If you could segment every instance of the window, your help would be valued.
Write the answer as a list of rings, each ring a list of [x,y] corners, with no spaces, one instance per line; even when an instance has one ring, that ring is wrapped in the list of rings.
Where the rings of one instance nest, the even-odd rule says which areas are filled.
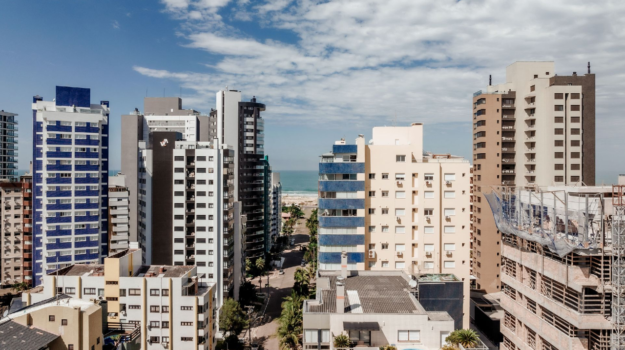
[[[580,157],[580,152],[571,152],[571,158],[575,159],[579,159]]]
[[[381,214],[383,215],[387,215],[388,213],[388,208],[382,208],[382,210]]]
[[[455,226],[444,226],[444,233],[455,233]]]
[[[150,296],[159,296],[160,294],[158,289],[151,289],[150,292]]]
[[[395,268],[398,269],[404,269],[405,267],[405,262],[401,261],[397,261],[399,262],[395,262]]]
[[[389,267],[389,262],[387,261],[382,261],[381,266],[381,267],[386,268],[384,267]]]
[[[575,117],[571,117],[571,123],[580,123],[580,117],[576,116]]]
[[[455,261],[444,261],[444,268],[450,269],[455,268]]]
[[[404,191],[396,191],[395,194],[395,198],[400,199],[406,198],[406,192]]]
[[[413,341],[419,341],[420,339],[420,331],[416,330],[399,330],[398,333],[398,341],[402,341],[406,342]]]
[[[424,194],[425,198],[428,199],[433,199],[434,197],[434,191],[425,191]]]
[[[72,344],[68,344],[68,348],[66,349],[71,350],[75,350],[74,345]]]
[[[158,321],[150,321],[150,327],[153,328],[160,328],[160,322]]]
[[[555,93],[554,95],[554,99],[563,99],[563,93]]]
[[[65,294],[69,294],[71,295],[75,294],[75,288],[73,287],[65,287]]]
[[[555,105],[554,107],[554,111],[564,111],[564,106],[562,105]]]
[[[434,244],[425,244],[424,247],[425,252],[434,252]]]
[[[159,313],[160,311],[160,307],[158,306],[150,306],[150,312],[155,313]]]
[[[405,209],[400,208],[396,208],[398,209],[395,209],[395,216],[404,216],[405,214]]]
[[[580,105],[571,105],[571,111],[580,111]]]
[[[162,313],[169,313],[169,306],[162,306]]]
[[[181,326],[193,326],[193,322],[183,322],[185,321],[181,322]]]
[[[318,330],[305,330],[304,333],[304,342],[307,343],[318,343]]]
[[[181,341],[193,341],[193,337],[181,337]]]
[[[557,164],[553,165],[555,166],[554,170],[564,170],[564,168],[563,164]]]
[[[389,191],[382,191],[382,197],[388,197],[389,195]]]
[[[555,182],[564,182],[564,177],[562,176],[555,176],[554,179]]]
[[[369,232],[371,233],[375,232],[375,226],[369,226]]]
[[[578,182],[580,181],[580,177],[578,176],[571,176],[571,182]]]
[[[451,199],[456,197],[455,195],[455,191],[445,191],[444,194],[444,198]]]
[[[564,153],[562,152],[555,152],[554,156],[556,159],[560,159],[564,157]]]
[[[169,296],[169,289],[162,289],[162,294],[160,295],[165,296]]]
[[[558,116],[560,117],[555,117],[554,120],[555,123],[563,123],[564,121],[564,117]]]
[[[375,180],[375,173],[370,173],[369,175],[369,179],[373,180],[374,178]]]
[[[581,165],[579,164],[571,164],[571,170],[579,170],[581,169]]]
[[[370,215],[374,215],[375,213],[375,208],[369,208],[368,212]]]
[[[455,243],[445,243],[444,246],[444,250],[447,251],[455,251]]]
[[[161,328],[167,328],[168,330],[169,326],[169,321],[163,321],[161,324]]]
[[[424,180],[427,181],[433,181],[434,179],[434,174],[432,173],[426,173],[424,176]]]
[[[381,231],[381,232],[385,233],[389,232],[389,227],[387,226],[382,226]]]
[[[396,155],[396,162],[405,162],[405,157],[407,156],[403,155]]]
[[[96,291],[96,289],[94,288],[84,288],[84,294],[87,295],[95,295]]]
[[[424,226],[424,233],[427,234],[433,234],[434,232],[434,227],[432,226]]]
[[[49,315],[49,322],[54,322],[55,320],[55,315]]]
[[[181,306],[181,310],[185,311],[189,311],[193,310],[193,307],[191,306]]]
[[[433,215],[433,213],[434,209],[432,208],[428,208],[424,209],[424,215],[429,216]]]
[[[398,252],[404,252],[405,250],[405,244],[395,244],[395,251]]]
[[[425,263],[424,261],[424,268],[427,269],[434,269],[434,262],[430,261],[426,261]]]
[[[554,142],[554,146],[558,147],[563,146],[564,146],[564,141],[562,140],[555,140]]]
[[[369,197],[375,197],[375,191],[369,191]]]
[[[139,289],[129,289],[129,295],[132,296],[140,296],[141,294],[141,290]]]
[[[405,231],[405,226],[395,226],[395,233],[398,234],[403,234],[407,231]]]
[[[405,179],[405,174],[403,173],[399,173],[395,174],[395,179],[398,181],[404,181]]]
[[[383,173],[382,175],[382,179],[388,179],[389,174],[387,173]]]
[[[455,214],[455,209],[451,208],[448,208],[444,209],[444,215],[447,216],[454,216]]]
[[[580,135],[581,132],[579,128],[572,128],[571,131],[571,135]]]
[[[456,179],[455,174],[451,173],[445,174],[444,175],[444,180],[447,181],[455,181]]]
[[[563,135],[564,133],[564,129],[562,128],[557,128],[554,130],[554,134],[557,135]]]

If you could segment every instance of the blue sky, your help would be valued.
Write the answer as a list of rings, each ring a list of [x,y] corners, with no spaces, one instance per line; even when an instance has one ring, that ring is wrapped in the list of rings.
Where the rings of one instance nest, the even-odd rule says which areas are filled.
[[[370,138],[372,126],[425,122],[425,149],[440,153],[452,153],[471,158],[471,95],[486,86],[489,73],[496,84],[504,81],[505,67],[516,60],[555,60],[558,75],[584,71],[588,60],[597,76],[597,171],[599,180],[614,181],[617,172],[625,172],[625,145],[622,101],[625,96],[625,46],[624,4],[605,1],[554,0],[547,2],[536,0],[504,2],[493,0],[399,0],[325,1],[303,0],[137,0],[129,1],[63,0],[31,1],[5,0],[0,15],[0,109],[20,113],[20,169],[27,169],[31,151],[31,96],[38,94],[52,100],[56,84],[92,88],[92,101],[107,100],[111,101],[111,169],[119,168],[120,116],[142,105],[144,96],[182,96],[184,106],[206,112],[215,105],[215,91],[226,86],[241,90],[245,99],[255,96],[266,105],[266,151],[275,170],[316,170],[318,155],[329,150],[334,141],[344,136],[349,142],[361,133]]]

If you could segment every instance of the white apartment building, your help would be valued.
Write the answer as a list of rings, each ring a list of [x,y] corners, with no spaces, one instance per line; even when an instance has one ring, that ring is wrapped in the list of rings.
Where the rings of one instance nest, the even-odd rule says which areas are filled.
[[[125,184],[126,175],[119,173],[115,176],[109,177],[109,254],[115,254],[129,248],[129,191]]]
[[[90,104],[90,89],[57,86],[55,101],[43,101],[41,97],[36,96],[33,100],[35,138],[33,142],[34,152],[34,172],[33,176],[34,188],[34,254],[33,279],[36,286],[47,271],[53,271],[73,263],[95,263],[108,254],[108,127],[109,105],[108,101],[102,101],[98,104]]]
[[[214,349],[215,315],[214,285],[205,281],[197,272],[197,268],[193,266],[150,266],[141,264],[141,252],[134,243],[131,248],[104,259],[104,264],[76,264],[47,275],[43,279],[42,289],[37,289],[23,294],[23,302],[28,305],[63,294],[88,301],[104,298],[108,305],[108,322],[116,322],[141,326],[141,349],[152,350],[173,349]]]
[[[333,152],[322,156],[320,165],[319,226],[319,261],[321,270],[338,270],[341,252],[348,252],[347,268],[354,270],[401,270],[414,275],[429,273],[454,274],[464,283],[464,326],[468,328],[469,320],[470,251],[470,200],[471,180],[470,165],[467,160],[446,154],[440,155],[423,152],[423,125],[415,122],[409,127],[377,127],[373,129],[373,137],[367,146],[363,137],[356,138],[356,145],[346,145],[344,141],[337,142],[333,148]]]
[[[280,173],[272,172],[270,180],[271,182],[269,188],[270,188],[269,192],[270,210],[271,210],[269,224],[269,241],[266,243],[269,244],[269,250],[271,247],[271,243],[275,241],[280,234],[282,227],[281,212],[282,214],[282,201],[281,203],[282,195],[282,186],[280,180]]]

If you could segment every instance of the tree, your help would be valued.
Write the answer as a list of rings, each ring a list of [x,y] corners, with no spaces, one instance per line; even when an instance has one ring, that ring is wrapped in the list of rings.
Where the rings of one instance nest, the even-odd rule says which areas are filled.
[[[336,336],[335,335],[333,342],[334,348],[349,348],[350,346],[350,341],[349,337],[345,334],[340,334]]]
[[[225,300],[223,305],[221,309],[220,320],[220,327],[230,335],[234,335],[238,336],[247,325],[248,324],[245,313],[238,302],[231,298]]]
[[[294,350],[298,348],[300,337],[302,333],[302,319],[299,315],[300,313],[296,310],[299,308],[291,303],[284,302],[283,305],[283,309],[279,321],[278,335],[280,347],[281,350]]]
[[[257,301],[256,288],[254,284],[249,281],[246,281],[241,284],[239,292],[239,297],[240,303],[242,307],[249,305]]]
[[[301,268],[297,268],[294,274],[294,283],[293,290],[300,295],[308,296],[309,292],[309,279],[306,270]]]
[[[250,273],[252,268],[252,262],[248,257],[245,262],[245,268],[246,272]]]
[[[457,347],[461,345],[466,348],[472,348],[476,347],[479,343],[479,338],[478,334],[474,331],[470,329],[460,329],[452,332],[445,340],[447,342]]]
[[[260,257],[256,260],[255,265],[259,272],[259,274],[262,274],[262,270],[263,272],[265,268],[265,260],[261,257]]]
[[[12,285],[11,288],[14,292],[19,293],[23,291],[28,289],[28,284],[25,282],[19,282]]]

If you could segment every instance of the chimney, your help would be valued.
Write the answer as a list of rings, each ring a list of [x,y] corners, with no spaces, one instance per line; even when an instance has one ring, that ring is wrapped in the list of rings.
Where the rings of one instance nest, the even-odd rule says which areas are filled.
[[[159,269],[159,274],[163,274],[165,271],[164,265],[163,267],[162,265]]]
[[[345,305],[345,278],[343,277],[338,277],[336,283],[336,313],[340,314],[344,313]]]
[[[591,74],[591,66],[589,61],[588,64],[588,74]]]
[[[347,277],[347,252],[343,251],[341,254],[341,277],[344,279],[348,278]]]
[[[574,76],[577,76],[577,73],[575,72],[574,71],[572,75]]]

